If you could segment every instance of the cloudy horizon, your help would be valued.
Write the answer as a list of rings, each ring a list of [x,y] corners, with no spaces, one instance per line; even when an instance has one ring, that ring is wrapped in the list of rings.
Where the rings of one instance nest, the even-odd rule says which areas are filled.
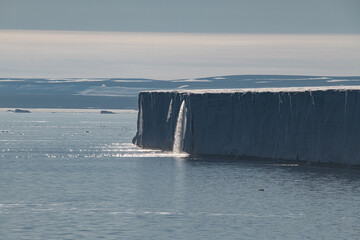
[[[208,0],[183,1],[143,0],[106,1],[90,0],[63,1],[45,0],[0,0],[0,67],[1,77],[43,77],[47,78],[84,77],[108,77],[172,79],[245,74],[281,74],[338,76],[343,75],[360,75],[360,16],[357,11],[360,7],[360,2],[352,0],[285,1],[281,0],[267,1],[263,0],[241,1],[230,0],[222,1]]]

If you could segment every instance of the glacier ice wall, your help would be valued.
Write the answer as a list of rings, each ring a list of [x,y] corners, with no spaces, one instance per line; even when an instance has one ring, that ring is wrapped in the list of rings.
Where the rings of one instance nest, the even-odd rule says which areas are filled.
[[[181,140],[182,151],[192,154],[247,156],[296,160],[315,162],[360,165],[360,87],[324,87],[320,88],[255,89],[221,90],[163,91],[141,92],[139,98],[138,130],[133,142],[141,147],[168,150],[173,150],[176,127],[182,102],[186,110],[183,121],[184,125]]]

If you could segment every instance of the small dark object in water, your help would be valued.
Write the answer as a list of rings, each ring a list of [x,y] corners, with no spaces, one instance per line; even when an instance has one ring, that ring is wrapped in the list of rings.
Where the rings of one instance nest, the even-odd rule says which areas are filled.
[[[85,133],[89,133],[89,131],[85,131]]]
[[[265,190],[261,188],[259,189],[257,190],[259,191],[263,191]]]
[[[103,110],[99,113],[104,114],[116,114],[114,112],[105,110]]]
[[[29,110],[17,109],[15,109],[15,113],[31,113]]]

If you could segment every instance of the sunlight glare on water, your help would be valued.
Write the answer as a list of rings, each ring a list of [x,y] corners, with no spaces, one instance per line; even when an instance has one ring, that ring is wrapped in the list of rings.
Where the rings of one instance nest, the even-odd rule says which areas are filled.
[[[104,152],[101,157],[111,156],[112,157],[144,157],[142,158],[151,157],[185,157],[189,155],[185,153],[181,153],[166,151],[151,149],[143,149],[131,143],[114,143],[109,146],[107,145],[102,148],[102,152]]]

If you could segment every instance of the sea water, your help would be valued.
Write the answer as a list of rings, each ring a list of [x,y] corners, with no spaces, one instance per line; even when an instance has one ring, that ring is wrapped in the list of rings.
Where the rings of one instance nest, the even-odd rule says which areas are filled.
[[[67,113],[35,112],[28,114],[16,114],[8,112],[0,112],[0,239],[182,239],[360,239],[360,170],[345,167],[311,166],[300,164],[246,159],[234,160],[223,158],[195,157],[167,152],[140,149],[131,144],[131,139],[135,135],[137,114],[131,113],[102,115],[97,113]]]

